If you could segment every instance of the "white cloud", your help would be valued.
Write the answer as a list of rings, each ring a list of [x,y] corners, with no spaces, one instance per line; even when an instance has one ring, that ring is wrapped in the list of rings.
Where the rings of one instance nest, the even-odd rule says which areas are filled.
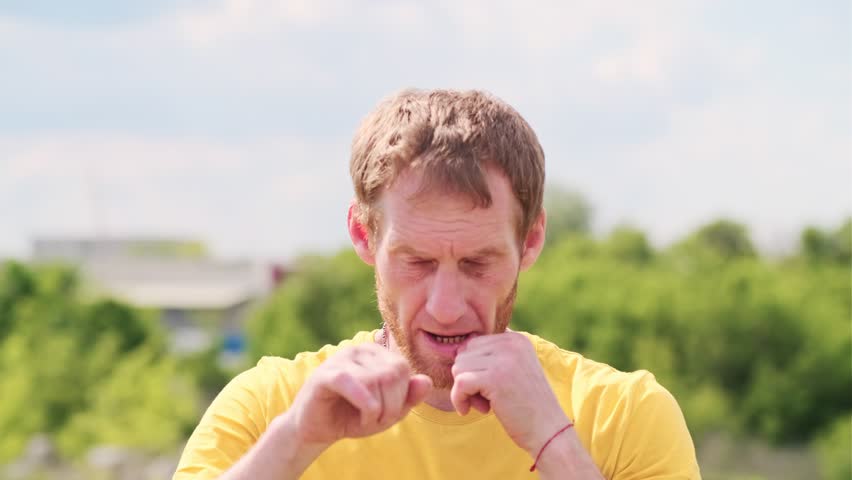
[[[588,191],[605,225],[632,218],[662,244],[720,213],[744,219],[763,233],[776,229],[793,232],[802,222],[832,223],[852,206],[848,193],[850,146],[848,104],[852,99],[852,70],[842,48],[832,51],[825,16],[803,10],[788,19],[767,8],[767,22],[739,24],[751,15],[740,2],[563,2],[409,1],[352,3],[339,0],[222,0],[173,9],[137,22],[93,27],[50,25],[0,16],[0,45],[15,45],[0,51],[0,61],[5,67],[0,103],[18,113],[0,119],[0,251],[21,250],[31,232],[91,231],[99,222],[111,231],[191,232],[210,238],[218,250],[229,253],[285,252],[345,242],[340,211],[351,192],[346,175],[348,134],[371,102],[388,91],[410,85],[487,88],[519,108],[539,131],[549,156],[548,176]]]
[[[629,157],[624,170],[611,177],[613,182],[594,184],[593,196],[602,202],[603,224],[610,226],[627,217],[649,228],[658,244],[666,244],[682,236],[700,224],[722,216],[732,217],[750,224],[757,240],[767,249],[789,246],[790,238],[780,238],[779,234],[796,236],[803,224],[834,225],[844,215],[852,214],[852,198],[849,194],[849,181],[852,176],[852,146],[849,138],[841,133],[822,106],[798,102],[778,103],[774,95],[741,97],[696,107],[678,109],[672,112],[671,129],[664,135],[649,143],[638,145],[623,153]]]
[[[218,48],[231,42],[243,42],[247,40],[259,44],[269,40],[279,38],[286,32],[346,26],[364,30],[376,28],[389,32],[411,32],[422,27],[425,14],[423,4],[413,1],[375,2],[352,2],[341,0],[223,0],[201,5],[195,5],[164,15],[157,23],[174,32],[195,47],[208,48]]]
[[[289,255],[308,248],[328,248],[345,240],[337,224],[350,199],[345,142],[329,139],[313,142],[281,136],[228,144],[196,140],[175,140],[92,133],[84,135],[70,135],[0,138],[0,212],[4,225],[3,231],[15,234],[0,237],[0,252],[13,251],[21,253],[29,236],[49,234],[141,234],[188,235],[210,240],[215,251],[228,255]]]

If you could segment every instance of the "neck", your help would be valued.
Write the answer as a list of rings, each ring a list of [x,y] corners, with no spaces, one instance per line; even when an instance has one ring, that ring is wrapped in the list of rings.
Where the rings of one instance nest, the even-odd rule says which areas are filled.
[[[443,390],[433,389],[427,396],[424,402],[436,409],[444,411],[454,411],[455,409],[451,402],[449,389],[441,389]]]

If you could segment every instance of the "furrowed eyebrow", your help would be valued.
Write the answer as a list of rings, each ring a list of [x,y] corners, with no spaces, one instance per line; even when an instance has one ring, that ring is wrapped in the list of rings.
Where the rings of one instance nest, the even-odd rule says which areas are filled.
[[[471,255],[471,258],[499,258],[505,256],[505,252],[501,249],[494,247],[485,247],[478,250]]]
[[[419,257],[428,256],[423,252],[418,251],[411,246],[399,244],[399,245],[392,246],[389,250],[390,255],[409,255]]]
[[[505,251],[499,248],[489,246],[477,250],[465,258],[487,259],[488,258],[500,258],[506,255]],[[392,255],[408,255],[418,257],[429,257],[429,254],[417,250],[409,245],[400,244],[391,247],[388,252]]]

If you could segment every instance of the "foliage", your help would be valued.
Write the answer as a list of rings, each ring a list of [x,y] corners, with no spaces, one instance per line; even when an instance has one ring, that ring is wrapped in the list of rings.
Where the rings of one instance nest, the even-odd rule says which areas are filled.
[[[724,220],[706,225],[668,249],[656,252],[640,230],[622,226],[600,241],[579,232],[567,233],[547,247],[535,267],[522,275],[512,328],[534,332],[570,349],[624,370],[649,369],[678,399],[696,438],[715,430],[752,435],[774,443],[806,442],[837,418],[852,411],[852,342],[849,335],[850,283],[848,264],[800,261],[802,256],[775,262],[759,258],[743,225]],[[253,357],[268,354],[288,356],[351,336],[355,331],[378,326],[372,271],[349,251],[330,258],[308,258],[250,321],[249,340]]]
[[[179,442],[196,415],[194,401],[197,388],[194,381],[181,380],[175,371],[174,361],[167,356],[164,333],[152,315],[108,299],[84,299],[79,290],[80,280],[73,270],[60,266],[28,266],[10,261],[0,267],[0,387],[3,394],[0,413],[0,462],[14,458],[33,434],[43,432],[59,439],[64,453],[77,455],[94,442],[118,441],[120,436],[122,444],[163,450]]]
[[[800,250],[789,258],[772,261],[758,256],[744,227],[727,219],[709,224],[666,249],[654,250],[641,230],[623,225],[600,240],[587,235],[589,209],[574,208],[575,215],[553,236],[536,266],[522,275],[512,327],[537,333],[565,347],[624,370],[649,369],[679,400],[695,439],[715,430],[754,436],[773,443],[813,442],[824,460],[826,478],[849,478],[850,416],[852,412],[852,354],[849,255],[852,220],[833,230],[804,230]],[[66,455],[77,456],[92,446],[105,443],[157,452],[173,448],[190,432],[199,417],[200,395],[215,393],[229,377],[217,365],[218,348],[177,360],[168,352],[165,334],[152,312],[142,312],[112,300],[85,298],[75,271],[59,266],[30,266],[9,261],[0,270],[0,463],[15,457],[34,433],[48,433]],[[333,257],[305,256],[292,267],[294,273],[251,316],[247,326],[249,354],[253,361],[265,354],[289,357],[379,326],[373,272],[349,248]]]
[[[315,349],[325,344],[336,343],[360,330],[372,329],[382,324],[375,297],[373,272],[350,250],[346,250],[330,258],[314,256],[304,257],[297,262],[292,276],[285,281],[285,286],[272,296],[267,303],[258,310],[248,324],[249,352],[256,359],[263,355],[275,355],[289,357],[307,349]]]
[[[852,218],[848,218],[839,228],[832,232],[824,231],[814,227],[807,228],[801,235],[801,254],[808,261],[812,263],[833,263],[841,265],[849,265],[852,260]]]
[[[198,393],[191,379],[178,374],[176,360],[169,358],[163,359],[146,349],[139,349],[121,358],[112,373],[91,386],[86,392],[88,408],[77,411],[59,432],[58,443],[61,450],[72,455],[82,454],[90,446],[103,444],[136,448],[151,452],[160,452],[166,447],[177,445],[189,434],[190,428],[197,420]]]
[[[820,464],[822,468],[822,475],[825,480],[847,480],[852,478],[852,447],[852,418],[848,415],[841,415],[817,438],[815,445],[820,458]]]
[[[588,233],[591,227],[592,207],[581,193],[554,185],[548,185],[545,190],[544,207],[547,213],[547,237],[549,243],[555,242],[567,235],[579,233]]]
[[[558,343],[625,370],[649,369],[679,397],[694,433],[727,423],[726,428],[755,434],[774,442],[806,440],[838,415],[852,410],[852,372],[848,366],[852,353],[849,333],[849,272],[842,268],[805,268],[796,264],[771,264],[748,256],[720,263],[716,257],[701,257],[706,245],[692,245],[700,251],[693,258],[704,258],[707,263],[681,264],[664,259],[652,264],[635,264],[613,257],[606,247],[586,238],[573,238],[551,248],[533,269],[523,276],[513,323],[519,328],[538,332]],[[685,253],[683,244],[677,246],[679,256]]]

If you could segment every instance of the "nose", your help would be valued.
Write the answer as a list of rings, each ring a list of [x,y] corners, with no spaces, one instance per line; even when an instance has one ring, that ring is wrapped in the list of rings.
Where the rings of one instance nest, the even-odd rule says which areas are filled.
[[[439,267],[435,273],[430,287],[426,304],[426,311],[439,323],[446,325],[454,323],[463,316],[466,306],[460,272],[449,267]]]

